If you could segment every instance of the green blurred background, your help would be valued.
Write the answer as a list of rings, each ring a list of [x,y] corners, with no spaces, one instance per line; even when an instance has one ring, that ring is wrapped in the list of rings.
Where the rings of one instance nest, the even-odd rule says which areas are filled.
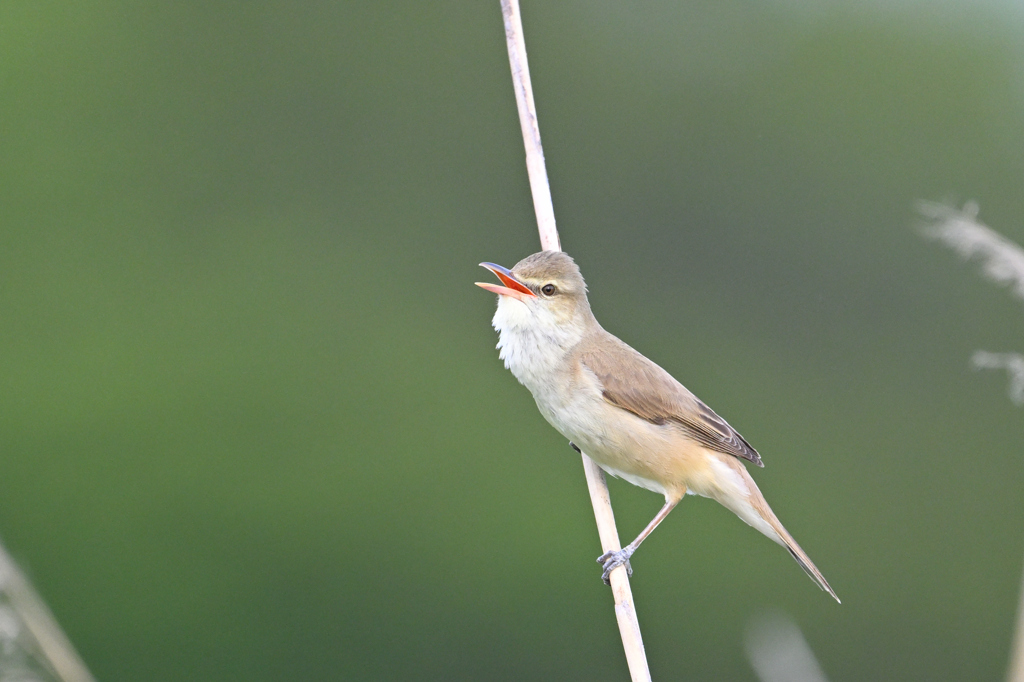
[[[538,248],[498,2],[2,2],[0,6],[0,421],[0,532],[100,680],[622,680],[627,675],[608,594],[594,560],[600,549],[579,461],[496,357],[492,297],[473,286],[483,259],[510,265]],[[1014,2],[867,3],[634,0],[546,3],[524,0],[525,30],[563,247],[580,262],[602,324],[667,368],[738,428],[768,463],[754,474],[776,511],[845,600],[837,606],[779,549],[712,502],[689,497],[636,555],[633,585],[654,679],[755,679],[742,648],[749,619],[771,608],[792,614],[832,680],[999,680],[1005,670],[1024,557],[1022,414],[1007,398],[1005,373],[971,371],[973,350],[1024,351],[1022,303],[913,229],[917,199],[978,200],[983,221],[1024,244],[1024,11]],[[611,481],[620,534],[631,539],[662,504],[657,495]]]

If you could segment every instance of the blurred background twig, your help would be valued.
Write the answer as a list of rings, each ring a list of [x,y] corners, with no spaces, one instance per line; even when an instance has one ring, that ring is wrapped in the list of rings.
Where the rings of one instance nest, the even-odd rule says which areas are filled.
[[[50,682],[96,682],[48,608],[4,547],[0,542],[0,682]]]
[[[976,259],[981,262],[984,275],[998,284],[1010,286],[1012,294],[1024,301],[1024,249],[978,220],[979,206],[974,202],[968,202],[961,210],[943,203],[921,202],[918,207],[921,214],[932,221],[922,230],[926,237],[939,240],[956,251],[963,259]],[[1018,405],[1024,405],[1024,357],[1018,353],[996,353],[979,350],[970,358],[973,366],[980,369],[1005,369],[1009,378],[1009,398]],[[1009,682],[1024,682],[1024,583],[1021,584],[1016,620],[1012,635],[1008,678]]]
[[[1022,580],[1015,630],[1012,636],[1011,645],[1011,652],[1008,673],[1008,682],[1024,682],[1024,580]]]
[[[745,641],[745,648],[749,661],[762,682],[828,682],[814,654],[796,623],[787,615],[780,612],[772,612],[755,617],[748,623]]]

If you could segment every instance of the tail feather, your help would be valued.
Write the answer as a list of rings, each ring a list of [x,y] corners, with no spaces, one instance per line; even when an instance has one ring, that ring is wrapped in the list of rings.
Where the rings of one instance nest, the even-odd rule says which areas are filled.
[[[721,503],[736,513],[740,518],[771,539],[786,548],[799,565],[818,587],[832,596],[837,602],[841,601],[822,574],[777,518],[744,466],[734,458],[735,464],[730,463],[746,484],[747,499],[741,500],[731,496],[727,499],[718,498]]]
[[[779,526],[786,548],[799,565],[804,571],[822,590],[828,592],[839,604],[841,601],[829,584],[823,575],[817,568],[807,555],[780,524]]]

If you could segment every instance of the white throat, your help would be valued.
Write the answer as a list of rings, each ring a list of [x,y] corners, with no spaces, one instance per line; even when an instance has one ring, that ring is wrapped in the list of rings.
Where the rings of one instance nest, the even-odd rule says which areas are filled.
[[[498,353],[508,370],[541,401],[554,389],[556,374],[565,367],[564,357],[583,337],[583,327],[571,320],[560,320],[540,301],[525,302],[506,296],[499,296],[497,309],[491,324],[499,332]]]

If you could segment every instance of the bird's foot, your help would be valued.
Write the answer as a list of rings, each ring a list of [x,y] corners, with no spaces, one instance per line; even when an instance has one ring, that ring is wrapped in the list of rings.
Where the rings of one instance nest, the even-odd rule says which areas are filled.
[[[583,454],[581,450],[576,444],[571,441],[569,441],[569,446],[579,454]]]
[[[602,580],[606,585],[610,585],[610,573],[619,566],[625,566],[628,576],[632,576],[633,572],[629,560],[635,550],[628,547],[623,549],[615,551],[609,551],[599,557],[595,560],[603,566]]]

